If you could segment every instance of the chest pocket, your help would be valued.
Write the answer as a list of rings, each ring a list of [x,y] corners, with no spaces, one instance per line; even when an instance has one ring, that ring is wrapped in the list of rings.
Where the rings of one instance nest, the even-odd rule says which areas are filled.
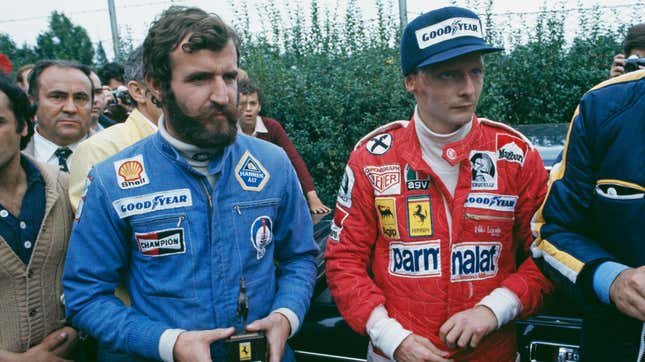
[[[235,203],[233,206],[233,222],[235,229],[235,236],[240,258],[239,262],[245,263],[246,272],[249,278],[255,275],[273,272],[273,256],[275,248],[275,224],[280,204],[280,198],[271,198],[255,201],[250,201]]]
[[[141,218],[132,221],[131,262],[132,277],[135,287],[141,289],[142,294],[150,296],[183,299],[193,298],[195,294],[195,264],[193,258],[193,249],[191,245],[189,223],[184,214],[164,214],[151,217]]]

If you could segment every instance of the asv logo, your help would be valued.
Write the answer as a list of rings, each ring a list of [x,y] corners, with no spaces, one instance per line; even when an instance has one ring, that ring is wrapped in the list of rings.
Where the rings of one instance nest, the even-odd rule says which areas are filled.
[[[432,277],[441,275],[440,252],[440,240],[430,240],[432,241],[412,242],[394,242],[390,243],[389,273],[396,276],[412,278]]]
[[[455,282],[488,279],[496,276],[498,269],[498,262],[502,247],[502,244],[498,242],[466,242],[453,245],[451,259],[451,281]]]

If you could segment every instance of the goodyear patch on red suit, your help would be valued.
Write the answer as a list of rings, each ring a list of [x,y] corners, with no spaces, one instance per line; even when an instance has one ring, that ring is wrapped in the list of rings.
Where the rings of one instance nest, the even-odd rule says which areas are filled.
[[[155,257],[185,253],[184,228],[174,228],[144,233],[135,233],[135,236],[140,252],[144,255]]]

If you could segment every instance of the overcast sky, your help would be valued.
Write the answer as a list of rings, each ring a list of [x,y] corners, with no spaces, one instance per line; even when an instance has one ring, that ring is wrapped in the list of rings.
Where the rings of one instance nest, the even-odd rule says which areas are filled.
[[[18,44],[27,43],[33,45],[38,34],[48,29],[48,16],[55,10],[64,12],[75,24],[83,26],[88,32],[92,42],[102,41],[109,58],[112,58],[112,44],[107,0],[0,0],[0,32],[7,33]],[[232,5],[235,1],[227,0],[115,0],[118,25],[122,31],[128,28],[136,45],[142,41],[151,22],[158,14],[173,3],[183,5],[198,6],[208,11],[217,13],[230,23],[233,16]],[[550,9],[559,8],[560,4],[569,9],[581,7],[588,8],[597,5],[611,8],[606,11],[631,12],[630,17],[634,18],[633,9],[638,9],[641,22],[645,20],[645,0],[494,0],[493,13],[536,12],[545,4]],[[408,20],[412,20],[420,13],[451,4],[449,0],[407,0]],[[252,9],[270,1],[282,9],[286,8],[286,4],[296,4],[297,0],[246,0],[251,11],[252,28],[261,27],[260,21]],[[358,0],[364,19],[375,18],[375,0]],[[340,0],[318,0],[322,7],[338,10],[338,14],[343,14],[346,1]],[[392,2],[393,11],[398,18],[398,0],[383,0]],[[311,0],[301,0],[302,6],[306,9]],[[467,5],[465,0],[457,0],[458,5]],[[511,13],[506,19],[520,18]],[[576,19],[567,19],[574,23]],[[478,3],[473,0],[469,3]]]

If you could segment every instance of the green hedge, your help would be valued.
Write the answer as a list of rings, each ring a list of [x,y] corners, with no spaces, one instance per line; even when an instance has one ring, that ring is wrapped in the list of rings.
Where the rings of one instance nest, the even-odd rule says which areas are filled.
[[[328,205],[333,205],[344,167],[353,146],[363,135],[380,125],[399,119],[408,119],[414,110],[414,98],[404,90],[400,67],[398,43],[400,32],[392,1],[377,1],[377,18],[371,21],[362,20],[357,2],[350,0],[342,22],[334,22],[338,17],[337,10],[321,9],[315,0],[311,2],[309,15],[298,6],[287,9],[287,20],[282,18],[276,7],[270,4],[259,10],[269,27],[265,32],[251,34],[248,30],[249,18],[245,2],[237,6],[239,23],[234,24],[243,38],[242,65],[262,88],[266,98],[263,114],[280,120],[309,167],[321,197]],[[571,45],[566,45],[564,33],[565,12],[544,11],[538,16],[535,29],[526,29],[524,33],[516,29],[497,29],[493,23],[492,0],[489,0],[481,13],[487,25],[488,40],[500,46],[504,37],[511,39],[504,53],[485,56],[486,76],[485,85],[477,113],[482,116],[510,124],[568,122],[579,99],[586,90],[607,77],[609,65],[615,53],[619,51],[626,24],[616,25],[615,29],[601,29],[599,12],[581,17],[578,34]]]

